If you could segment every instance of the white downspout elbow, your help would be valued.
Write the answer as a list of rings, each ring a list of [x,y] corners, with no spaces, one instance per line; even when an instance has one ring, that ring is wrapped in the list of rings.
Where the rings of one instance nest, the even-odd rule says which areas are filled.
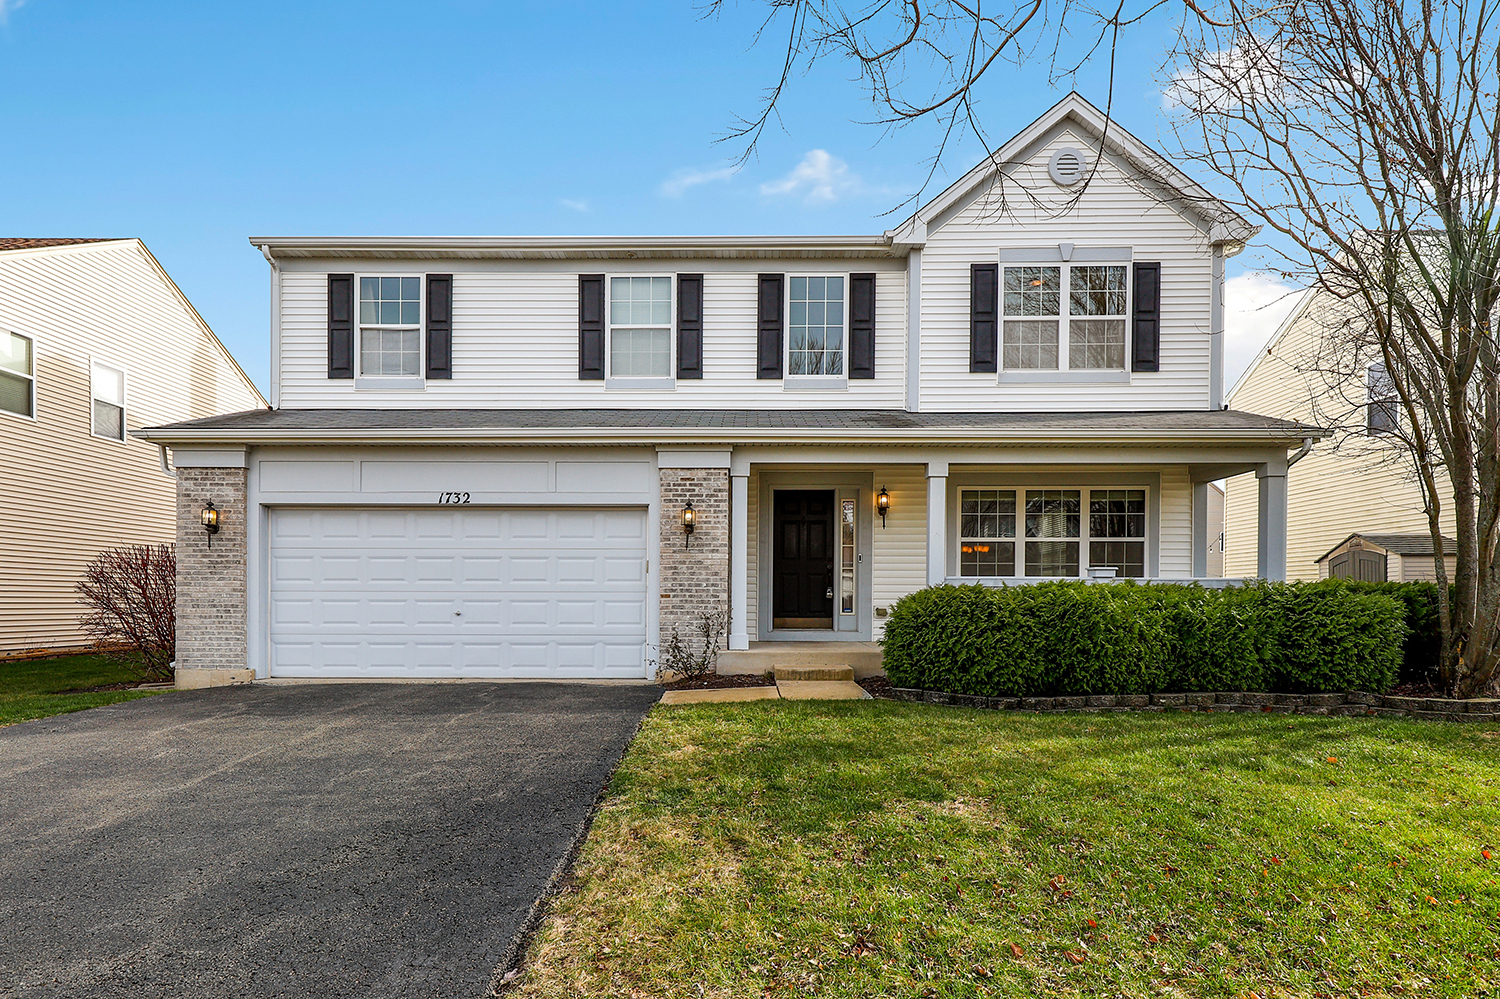
[[[1315,439],[1311,437],[1304,437],[1302,445],[1297,452],[1288,458],[1287,463],[1288,469],[1310,453],[1314,445]]]
[[[159,455],[162,472],[170,478],[177,478],[177,474],[175,470],[171,468],[168,459],[168,447],[164,444],[159,444]]]

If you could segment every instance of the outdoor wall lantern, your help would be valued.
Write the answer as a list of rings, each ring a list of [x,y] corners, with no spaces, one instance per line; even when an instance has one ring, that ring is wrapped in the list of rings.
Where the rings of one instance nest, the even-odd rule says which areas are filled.
[[[690,538],[695,529],[696,523],[696,513],[690,500],[686,505],[682,512],[682,521],[685,534],[684,541],[686,547],[688,547]]]
[[[886,526],[886,517],[890,507],[890,497],[886,487],[882,486],[876,498],[877,509],[881,519],[883,530]]]
[[[201,512],[201,523],[208,536],[208,544],[211,548],[211,537],[220,530],[220,512],[215,507],[213,501],[209,500]]]

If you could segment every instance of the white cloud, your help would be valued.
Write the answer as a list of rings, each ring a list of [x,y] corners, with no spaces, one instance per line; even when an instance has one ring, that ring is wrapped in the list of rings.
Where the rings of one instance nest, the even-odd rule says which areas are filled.
[[[1268,346],[1271,338],[1286,318],[1300,302],[1304,289],[1265,272],[1247,272],[1225,280],[1225,312],[1226,334],[1224,373],[1226,390],[1233,387],[1243,374]]]
[[[25,5],[26,0],[0,0],[0,25],[6,24],[10,13]]]
[[[846,162],[821,149],[815,149],[808,152],[797,166],[781,179],[760,184],[760,193],[765,196],[800,196],[807,203],[828,203],[848,194],[865,193],[866,189],[860,178],[851,172]]]
[[[564,207],[577,212],[585,212],[588,208],[588,201],[563,198],[559,203]]]
[[[690,168],[680,169],[660,185],[661,194],[668,197],[680,197],[691,187],[709,183],[728,180],[739,171],[737,167],[728,166],[720,168],[699,170]]]

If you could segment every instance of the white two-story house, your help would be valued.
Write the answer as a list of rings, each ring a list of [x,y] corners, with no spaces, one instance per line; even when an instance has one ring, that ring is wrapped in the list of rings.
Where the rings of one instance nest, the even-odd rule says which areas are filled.
[[[272,409],[147,429],[141,436],[173,447],[179,483],[179,682],[188,685],[282,676],[646,677],[653,649],[674,631],[695,634],[703,614],[725,614],[731,651],[777,642],[873,642],[897,598],[943,580],[1011,582],[1060,577],[1206,578],[1209,569],[1208,483],[1247,470],[1260,477],[1261,576],[1284,575],[1286,459],[1313,429],[1222,407],[1223,263],[1257,231],[1081,98],[1072,94],[895,230],[873,236],[632,237],[254,238],[272,268]],[[212,501],[217,533],[200,526]]]

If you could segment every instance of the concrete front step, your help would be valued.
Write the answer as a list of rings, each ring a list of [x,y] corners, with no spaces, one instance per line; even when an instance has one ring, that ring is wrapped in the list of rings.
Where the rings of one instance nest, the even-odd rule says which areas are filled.
[[[777,682],[791,681],[795,682],[816,681],[845,681],[852,682],[855,678],[854,670],[850,665],[844,664],[808,665],[778,664],[774,666],[774,675]]]
[[[850,666],[856,678],[884,675],[881,650],[878,644],[871,642],[753,642],[749,650],[720,651],[715,667],[720,675],[743,674],[765,675],[782,666]]]

